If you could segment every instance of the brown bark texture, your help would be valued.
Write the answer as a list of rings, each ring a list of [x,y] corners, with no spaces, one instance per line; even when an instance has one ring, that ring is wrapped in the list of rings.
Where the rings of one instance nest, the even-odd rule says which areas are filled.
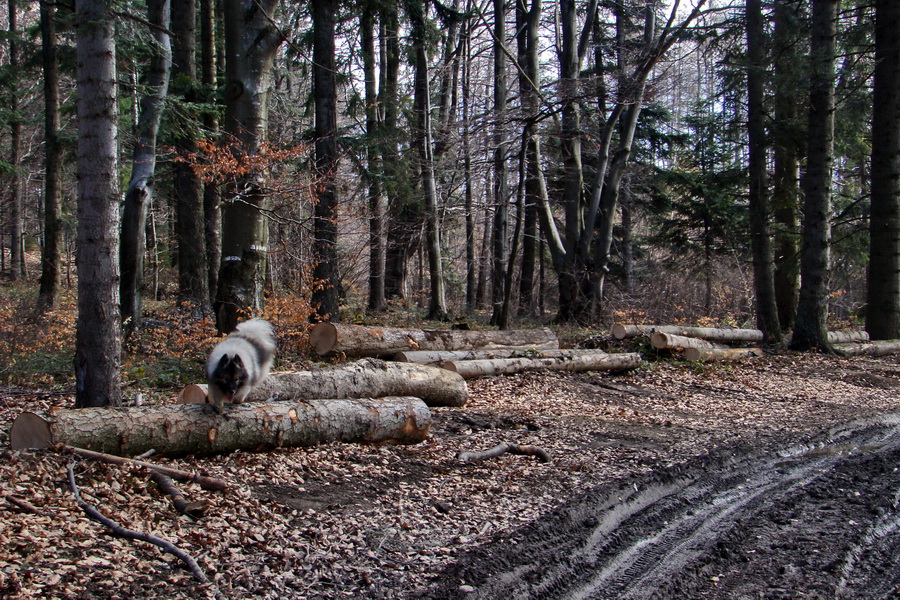
[[[362,326],[333,323],[318,323],[310,334],[310,342],[318,355],[343,354],[350,356],[384,356],[389,357],[399,352],[414,350],[465,350],[520,346],[541,350],[559,348],[559,343],[555,333],[550,328],[499,331],[495,330],[429,330]]]
[[[695,348],[687,348],[684,353],[684,359],[691,361],[699,361],[703,362],[718,361],[730,361],[741,360],[763,356],[762,350],[758,348],[709,348],[705,349]]]
[[[595,354],[576,357],[544,358],[520,358],[450,361],[443,364],[443,368],[459,373],[463,377],[467,379],[476,377],[518,373],[524,371],[542,369],[560,371],[571,371],[575,372],[590,371],[618,371],[634,369],[642,365],[642,359],[638,353],[607,354],[602,351]]]
[[[201,405],[176,405],[109,408],[62,409],[45,413],[24,412],[14,421],[9,433],[13,450],[49,447],[58,443],[123,456],[139,455],[151,449],[166,455],[210,455],[238,450],[257,451],[280,447],[306,447],[334,441],[357,443],[419,443],[427,436],[431,421],[430,411],[420,399],[409,397],[389,397],[376,399],[332,399],[286,402],[248,403],[229,406],[221,415]]]
[[[462,407],[468,399],[468,391],[464,379],[455,373],[434,366],[411,363],[395,363],[369,358],[351,363],[314,371],[291,372],[271,374],[250,393],[247,401],[294,400],[399,396],[411,396],[420,398],[429,406],[443,406]],[[205,385],[192,385],[186,387],[179,395],[181,402],[207,402]]]

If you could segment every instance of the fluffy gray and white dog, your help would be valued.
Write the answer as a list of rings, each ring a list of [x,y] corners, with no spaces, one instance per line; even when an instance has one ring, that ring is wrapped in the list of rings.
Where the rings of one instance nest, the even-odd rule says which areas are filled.
[[[208,386],[208,396],[217,411],[221,413],[225,402],[241,403],[255,386],[266,377],[273,363],[276,347],[272,326],[266,320],[252,319],[242,323],[224,340],[217,345],[210,354],[206,371]]]

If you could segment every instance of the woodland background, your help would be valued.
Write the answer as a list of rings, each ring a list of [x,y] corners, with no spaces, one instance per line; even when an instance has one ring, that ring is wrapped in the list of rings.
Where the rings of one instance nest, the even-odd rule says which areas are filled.
[[[189,376],[209,347],[199,341],[230,330],[244,313],[261,313],[276,322],[285,360],[302,355],[302,332],[312,318],[377,323],[461,319],[499,327],[550,321],[594,327],[617,319],[759,326],[776,343],[791,329],[796,348],[823,347],[827,320],[865,324],[873,338],[900,338],[900,177],[900,64],[897,3],[775,0],[738,2],[574,1],[292,2],[272,0],[106,0],[66,2],[8,0],[2,18],[0,134],[4,142],[0,269],[10,283],[4,286],[3,378],[33,384],[69,381],[74,356],[77,405],[118,403],[124,382],[147,381],[148,355],[161,384]]]

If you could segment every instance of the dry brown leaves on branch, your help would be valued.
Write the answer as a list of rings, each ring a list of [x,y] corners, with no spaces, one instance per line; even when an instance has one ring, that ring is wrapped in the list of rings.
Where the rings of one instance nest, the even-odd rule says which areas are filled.
[[[262,454],[237,453],[203,460],[153,458],[154,462],[223,479],[234,487],[230,493],[209,492],[194,484],[178,484],[187,501],[209,503],[204,517],[196,521],[178,513],[143,469],[85,462],[77,474],[84,499],[122,526],[166,539],[194,557],[211,582],[200,585],[178,559],[150,545],[116,537],[81,513],[65,481],[68,457],[50,452],[0,452],[0,596],[13,599],[50,598],[141,598],[180,599],[213,597],[217,588],[227,598],[411,598],[423,594],[435,577],[465,551],[542,517],[580,490],[672,466],[715,449],[738,444],[777,449],[843,421],[900,409],[896,391],[900,359],[842,358],[790,355],[763,358],[752,364],[702,367],[661,363],[624,375],[535,373],[470,381],[470,402],[463,408],[433,408],[435,422],[427,442],[406,447],[376,447],[342,444]],[[0,446],[8,448],[7,425],[20,410],[41,410],[70,399],[16,394],[0,397]],[[501,443],[540,446],[553,460],[504,453],[489,460],[464,463],[455,458],[460,451],[489,449]]]

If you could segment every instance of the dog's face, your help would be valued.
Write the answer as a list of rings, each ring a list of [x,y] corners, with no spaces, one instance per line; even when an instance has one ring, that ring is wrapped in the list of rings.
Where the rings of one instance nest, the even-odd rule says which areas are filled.
[[[249,374],[243,363],[239,355],[230,356],[225,353],[221,358],[213,372],[211,384],[216,387],[219,391],[229,402],[233,401],[234,397],[239,389],[247,385],[249,380]]]

